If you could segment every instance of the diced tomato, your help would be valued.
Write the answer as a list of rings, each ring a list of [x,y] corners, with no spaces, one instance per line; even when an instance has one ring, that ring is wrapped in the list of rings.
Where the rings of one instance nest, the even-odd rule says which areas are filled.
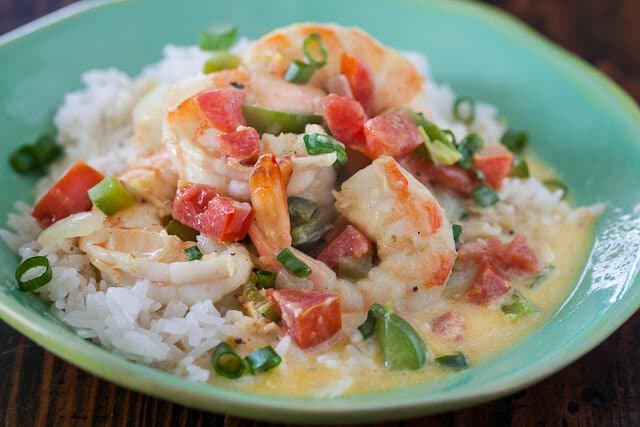
[[[320,253],[317,258],[332,268],[336,268],[340,258],[347,257],[358,259],[362,258],[370,253],[372,249],[371,241],[353,225],[348,224],[342,232],[331,241]]]
[[[401,158],[399,162],[420,181],[425,184],[432,182],[457,193],[464,196],[468,196],[478,186],[478,180],[471,172],[457,166],[437,166],[429,159],[417,153],[412,153],[409,155]]]
[[[367,119],[367,115],[359,102],[352,98],[341,96],[334,94],[330,94],[324,98],[324,118],[333,136],[343,143],[356,149],[363,150],[365,139],[363,126]]]
[[[399,156],[403,156],[412,152],[423,142],[422,138],[408,112],[401,110],[394,110],[382,114],[367,121],[364,126],[364,133],[366,141],[366,149],[365,154],[374,159],[382,155]]]
[[[173,218],[211,238],[224,242],[229,242],[243,239],[247,234],[252,218],[252,207],[247,203],[239,202],[229,197],[218,195],[214,188],[201,184],[190,184],[178,190],[173,206],[172,213]]]
[[[508,293],[511,287],[507,280],[504,278],[494,270],[489,262],[485,262],[480,267],[473,282],[465,294],[465,299],[475,304],[482,305],[489,303],[493,299]]]
[[[220,135],[219,137],[218,148],[223,155],[237,160],[243,162],[254,160],[260,152],[259,142],[260,138],[258,133],[254,128],[246,127],[235,131]]]
[[[243,92],[232,89],[214,89],[199,94],[196,98],[197,103],[211,125],[220,130],[226,132],[234,132],[238,126],[246,124],[242,111],[242,104],[244,104],[246,96]]]
[[[477,169],[481,171],[487,183],[493,188],[497,190],[501,188],[504,178],[508,176],[510,172],[513,160],[513,155],[508,149],[501,144],[494,143],[486,145],[478,152],[474,156],[474,163]]]
[[[72,214],[90,210],[92,206],[92,203],[88,196],[87,191],[102,180],[104,177],[102,174],[81,161],[77,161],[34,206],[31,214],[43,228],[45,228],[62,219]]]
[[[448,311],[438,316],[430,321],[430,326],[433,333],[448,340],[459,341],[463,338],[466,328],[466,322],[464,317],[456,311]]]
[[[286,332],[300,348],[309,348],[329,339],[342,329],[340,301],[337,296],[313,291],[305,291],[288,289],[274,290],[270,296],[277,305],[280,311],[283,325]]]
[[[493,263],[501,270],[507,272],[511,271],[521,273],[534,273],[540,271],[540,264],[536,255],[528,245],[525,237],[518,233],[511,242],[506,244],[500,242],[496,239],[492,239],[487,243],[489,252]]]
[[[367,111],[371,110],[374,92],[374,82],[370,71],[367,66],[355,57],[343,52],[340,58],[340,73],[346,76],[349,82],[350,87],[355,99],[361,103]]]

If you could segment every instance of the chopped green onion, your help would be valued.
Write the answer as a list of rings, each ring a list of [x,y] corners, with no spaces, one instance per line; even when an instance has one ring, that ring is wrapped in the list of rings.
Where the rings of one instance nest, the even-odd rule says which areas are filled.
[[[290,218],[292,227],[294,227],[306,223],[311,220],[318,207],[316,203],[310,200],[300,197],[292,196],[287,199]]]
[[[267,133],[275,135],[282,133],[303,133],[307,124],[323,124],[323,116],[308,113],[288,112],[268,109],[248,104],[244,104],[242,107],[243,114],[248,126],[254,127],[260,134]]]
[[[226,378],[233,379],[241,377],[247,369],[246,362],[227,344],[223,342],[216,346],[212,356],[211,363],[214,369],[217,374]]]
[[[459,240],[461,234],[463,229],[461,225],[457,224],[452,224],[452,229],[453,237],[455,244],[456,251],[458,248],[460,243]]]
[[[331,208],[324,208],[316,210],[308,222],[291,227],[292,246],[296,247],[313,243],[321,239],[324,234],[331,229],[336,218],[337,214],[335,210]]]
[[[337,158],[336,162],[340,166],[344,165],[348,159],[344,144],[325,134],[316,133],[314,134],[305,134],[303,138],[308,154],[313,155],[331,153],[335,152]]]
[[[367,317],[364,323],[357,327],[360,332],[364,340],[365,340],[374,335],[377,318],[382,316],[386,313],[384,307],[378,304],[373,304],[370,308],[367,313]]]
[[[473,155],[481,149],[484,145],[484,141],[481,136],[475,133],[471,133],[466,136],[462,139],[458,145],[461,156],[459,163],[460,166],[465,169],[470,170],[474,167]]]
[[[419,132],[423,138],[425,146],[431,158],[436,164],[449,165],[455,164],[457,162],[461,159],[461,154],[445,136],[444,140],[431,139],[423,127],[418,127]]]
[[[312,272],[311,268],[306,264],[294,255],[289,248],[285,248],[280,252],[276,255],[277,260],[290,272],[294,275],[301,278],[308,277]]]
[[[475,111],[476,107],[475,100],[467,97],[458,97],[455,101],[453,107],[453,115],[455,119],[468,125],[474,122],[475,116]]]
[[[35,257],[28,258],[18,265],[15,272],[15,276],[19,289],[26,292],[34,291],[50,282],[52,278],[52,270],[48,259],[44,256],[33,256]],[[44,268],[43,272],[37,276],[25,281],[22,280],[24,275],[29,271],[36,268]]]
[[[203,73],[207,74],[223,70],[231,69],[235,69],[240,65],[241,61],[240,57],[237,56],[225,51],[220,51],[218,52],[214,52],[212,56],[204,63],[203,68]]]
[[[445,132],[439,128],[436,124],[426,119],[422,113],[418,112],[418,113],[411,111],[409,113],[413,121],[417,127],[422,127],[427,134],[431,140],[437,140],[449,143],[450,141]]]
[[[203,255],[200,249],[196,246],[192,246],[183,250],[186,256],[189,261],[199,260],[202,259]]]
[[[421,368],[426,362],[426,349],[424,341],[410,324],[393,312],[391,307],[384,307],[380,306],[375,308],[372,306],[376,315],[376,325],[375,329],[376,335],[383,357],[385,367],[394,370],[405,370],[403,369],[415,370]]]
[[[550,191],[562,190],[562,194],[561,199],[563,199],[567,196],[569,189],[568,191],[568,186],[563,182],[557,179],[550,179],[543,181],[543,183]]]
[[[292,83],[299,84],[306,84],[310,79],[316,69],[313,65],[306,63],[300,60],[294,59],[296,60],[292,60],[284,75],[284,79]]]
[[[457,141],[455,135],[451,130],[445,129],[441,131],[447,138],[448,141],[455,146],[457,146]]]
[[[257,289],[262,289],[275,288],[275,284],[276,274],[270,271],[258,269],[254,269],[250,275],[249,281],[255,285]]]
[[[327,64],[328,54],[322,42],[320,35],[316,33],[313,33],[307,36],[303,42],[303,52],[306,60],[309,64],[318,69]],[[311,52],[312,49],[316,49],[319,54],[320,58],[318,59],[314,58]]]
[[[112,215],[135,204],[137,200],[129,191],[121,181],[114,177],[106,177],[88,191],[88,195],[95,206],[108,216]]]
[[[62,153],[62,148],[57,144],[53,135],[45,134],[37,138],[37,140],[32,144],[23,145],[16,150],[10,155],[9,160],[11,166],[14,171],[20,174],[25,174],[39,170],[43,170],[57,159]]]
[[[538,311],[537,307],[517,291],[514,291],[501,306],[501,310],[509,321],[514,321],[526,316],[537,312]]]
[[[252,374],[262,373],[279,366],[281,362],[281,358],[270,345],[251,352],[244,358]]]
[[[535,277],[531,283],[527,286],[530,289],[534,289],[538,287],[551,275],[555,272],[556,268],[556,267],[552,265],[548,265],[539,275]]]
[[[166,224],[165,228],[166,232],[170,235],[174,235],[178,237],[184,241],[196,241],[197,231],[189,227],[174,219],[172,219]]]
[[[34,149],[32,145],[23,145],[16,150],[10,155],[9,160],[11,166],[14,171],[20,174],[25,174],[34,171],[38,168],[38,164],[34,153]]]
[[[460,370],[467,369],[469,365],[467,359],[463,353],[458,351],[454,353],[437,357],[434,359],[436,362],[444,367],[454,370]]]
[[[521,156],[517,155],[514,158],[510,175],[517,178],[530,178],[530,173],[527,161]]]
[[[220,26],[213,26],[206,29],[200,33],[199,40],[199,46],[201,50],[216,51],[227,50],[233,46],[237,36],[237,30],[236,26],[226,25]]]
[[[280,312],[276,304],[268,298],[263,290],[258,290],[256,284],[252,282],[250,277],[250,281],[244,287],[242,297],[244,301],[243,306],[245,308],[249,315],[255,318],[265,318],[275,322],[280,320]]]
[[[485,184],[481,184],[472,191],[472,196],[475,201],[479,206],[484,207],[488,207],[494,205],[500,201],[499,196],[492,188]]]
[[[350,257],[343,257],[338,260],[337,265],[337,270],[338,276],[352,280],[359,280],[368,276],[368,274],[372,267],[372,255],[369,254],[359,259],[357,259]]]
[[[501,143],[507,148],[514,153],[519,154],[525,149],[528,143],[528,135],[524,132],[516,131],[508,129],[505,133],[501,138]]]

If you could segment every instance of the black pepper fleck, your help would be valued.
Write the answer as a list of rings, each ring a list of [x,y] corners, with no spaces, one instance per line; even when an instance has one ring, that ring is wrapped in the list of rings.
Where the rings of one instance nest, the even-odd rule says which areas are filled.
[[[419,286],[415,286],[412,288],[413,292],[417,292],[419,288],[417,287]]]
[[[235,343],[239,345],[244,344],[244,342],[242,338],[236,338],[234,341]]]
[[[246,87],[242,84],[234,81],[231,81],[230,84],[233,87],[239,89],[243,89]]]

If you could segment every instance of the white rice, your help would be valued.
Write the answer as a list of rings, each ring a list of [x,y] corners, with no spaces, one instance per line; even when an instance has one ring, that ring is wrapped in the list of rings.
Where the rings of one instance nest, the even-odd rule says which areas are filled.
[[[139,279],[133,286],[109,287],[97,279],[87,257],[75,247],[64,248],[53,252],[42,250],[36,239],[41,230],[29,213],[30,207],[21,201],[15,204],[16,213],[8,215],[7,227],[11,230],[0,230],[0,238],[24,259],[36,255],[47,256],[53,269],[53,280],[38,291],[41,297],[51,302],[52,311],[63,321],[75,329],[80,337],[94,340],[104,347],[129,359],[157,366],[196,381],[208,381],[210,376],[208,361],[212,349],[221,341],[238,338],[264,339],[250,328],[254,320],[233,309],[222,314],[208,299],[189,306],[179,302],[163,305],[149,295],[150,282]],[[117,175],[123,171],[132,155],[132,110],[141,97],[159,83],[170,83],[199,72],[207,55],[196,47],[181,47],[169,45],[164,50],[164,58],[159,62],[146,67],[138,77],[132,78],[117,69],[91,70],[82,75],[83,89],[67,94],[55,117],[59,143],[65,147],[66,157],[52,168],[50,175],[38,185],[37,194],[42,194],[71,163],[81,159],[107,174]],[[593,215],[592,211],[580,209],[574,210],[560,200],[560,194],[549,191],[538,181],[509,179],[501,191],[502,203],[483,212],[483,220],[467,220],[463,230],[465,239],[504,235],[517,224],[527,224],[531,221],[555,221],[558,217]],[[455,95],[449,87],[436,85],[430,77],[428,62],[422,54],[406,53],[428,79],[427,89],[430,108],[436,123],[453,131],[459,139],[469,132],[478,132],[486,141],[498,141],[505,129],[504,124],[497,120],[495,108],[481,103],[477,105],[475,121],[468,127],[455,121],[451,115]],[[372,356],[375,350],[371,343],[362,341],[359,334],[354,334],[344,353],[326,352],[315,356],[318,362],[328,367],[340,368],[344,373],[338,381],[330,381],[315,392],[316,397],[335,397],[347,391],[353,382],[353,374],[364,367],[375,368]],[[288,360],[301,360],[308,356],[291,344],[291,339],[285,336],[274,346],[286,365]],[[547,236],[530,236],[534,242],[544,242]],[[239,51],[246,48],[247,42],[243,41],[235,47]],[[199,245],[206,249],[209,242],[202,238]],[[549,253],[549,248],[537,247],[542,254]],[[464,208],[472,211],[477,208],[471,205]]]

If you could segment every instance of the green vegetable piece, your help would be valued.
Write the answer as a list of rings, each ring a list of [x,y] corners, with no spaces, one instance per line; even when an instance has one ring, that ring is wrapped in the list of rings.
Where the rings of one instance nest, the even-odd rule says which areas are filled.
[[[110,216],[137,203],[136,197],[131,194],[120,180],[114,177],[106,177],[88,191],[88,195],[95,206],[108,216]]]
[[[183,250],[186,256],[189,261],[199,260],[202,259],[203,255],[200,249],[196,246],[192,246]]]
[[[19,289],[25,292],[31,292],[36,290],[50,282],[53,276],[51,267],[48,259],[44,256],[33,256],[35,257],[28,258],[18,265],[15,272],[15,277]],[[37,268],[44,268],[43,272],[37,276],[23,282],[23,276],[29,271]]]
[[[312,272],[311,268],[306,264],[294,255],[289,248],[285,248],[280,252],[276,255],[277,260],[290,272],[296,276],[304,278],[309,276]]]
[[[464,354],[458,351],[454,353],[446,355],[440,356],[434,359],[440,365],[449,369],[456,370],[460,370],[467,369],[469,366],[468,362]]]
[[[418,113],[411,111],[408,113],[418,128],[422,127],[427,134],[431,140],[441,140],[439,141],[449,142],[449,138],[446,133],[442,130],[434,123],[426,119],[422,113]]]
[[[525,149],[528,144],[528,135],[524,132],[516,131],[509,129],[505,133],[501,138],[501,143],[511,151],[514,153],[519,154]]]
[[[34,153],[34,149],[32,145],[22,145],[10,155],[9,160],[10,165],[15,172],[19,174],[25,174],[34,171],[38,168],[38,163]]]
[[[509,321],[515,321],[534,313],[538,312],[537,307],[532,303],[528,299],[515,290],[511,295],[501,306],[501,310]]]
[[[316,69],[313,65],[309,64],[297,59],[292,60],[284,74],[284,79],[292,83],[299,84],[305,84],[309,81]]]
[[[472,191],[472,196],[475,201],[479,206],[484,207],[488,207],[496,204],[500,200],[498,195],[492,188],[485,184],[482,184]]]
[[[172,219],[166,224],[165,228],[166,232],[170,235],[174,235],[178,237],[184,241],[196,241],[197,231],[189,227],[174,219]]]
[[[552,191],[561,190],[562,194],[561,199],[564,199],[567,195],[569,190],[567,185],[562,181],[557,179],[550,179],[543,181],[543,183],[548,189]]]
[[[249,281],[255,285],[257,289],[264,289],[275,288],[275,284],[276,274],[270,271],[258,269],[254,269],[250,275]]]
[[[245,360],[240,357],[228,344],[222,342],[216,346],[212,356],[211,363],[216,373],[223,377],[231,379],[236,379],[242,376],[245,372],[247,368]]]
[[[293,196],[287,199],[290,218],[292,227],[294,227],[309,222],[318,208],[317,204],[310,200],[304,198]]]
[[[251,373],[254,374],[262,373],[270,370],[280,365],[281,361],[281,357],[277,353],[271,346],[266,346],[252,352],[247,355],[245,359]]]
[[[230,49],[233,45],[237,36],[237,29],[235,26],[227,25],[219,25],[215,26],[211,26],[200,33],[199,40],[199,46],[201,50],[216,51],[222,51]]]
[[[324,208],[322,209],[318,209],[306,223],[297,225],[291,228],[292,244],[295,247],[306,245],[316,242],[321,239],[324,234],[332,227],[337,215],[336,210],[328,208]]]
[[[457,224],[453,224],[452,227],[453,238],[455,243],[456,251],[458,248],[460,243],[459,240],[461,234],[463,229],[461,225]]]
[[[321,36],[317,33],[313,33],[307,36],[303,42],[303,51],[306,62],[317,69],[322,68],[327,62],[328,54],[322,42]],[[314,58],[313,52],[311,51],[315,51],[318,55],[319,59]]]
[[[242,298],[246,301],[243,305],[249,315],[255,318],[261,318],[263,317],[275,322],[280,320],[280,312],[277,306],[274,302],[267,298],[264,291],[258,290],[256,285],[252,282],[250,277],[250,281],[244,287]]]
[[[385,312],[384,307],[378,304],[373,304],[368,311],[366,321],[358,327],[364,340],[368,339],[374,334],[375,330],[376,322],[378,317],[384,316]]]
[[[313,155],[331,153],[335,152],[337,157],[336,161],[339,166],[344,165],[348,160],[346,150],[344,144],[325,134],[315,133],[317,134],[305,134],[303,138],[308,154]]]
[[[254,127],[260,134],[267,133],[275,135],[282,133],[304,133],[306,124],[323,124],[323,117],[318,115],[306,113],[288,112],[268,109],[248,104],[244,104],[242,107],[243,114],[248,126]]]
[[[39,167],[44,169],[62,155],[63,151],[62,147],[56,143],[55,137],[50,134],[43,134],[35,141],[33,153]]]
[[[481,149],[484,145],[484,141],[480,135],[473,133],[468,135],[460,141],[459,146],[459,150],[461,154],[459,165],[463,168],[469,170],[473,169],[474,165],[473,159],[473,155]]]
[[[447,137],[447,141],[448,141],[455,146],[457,146],[457,141],[455,135],[451,130],[446,129],[441,132]]]
[[[403,319],[394,313],[388,307],[383,309],[385,314],[380,314],[380,309],[376,308],[374,312],[376,315],[376,335],[383,357],[385,367],[392,370],[416,370],[422,367],[426,362],[426,348],[423,340],[411,325]]]
[[[452,165],[456,163],[461,159],[462,155],[453,144],[449,142],[449,140],[445,135],[444,140],[431,139],[423,127],[419,127],[418,130],[423,138],[425,147],[434,163],[444,165]]]
[[[225,51],[220,51],[218,52],[214,52],[212,56],[204,63],[203,68],[203,73],[206,74],[229,69],[235,69],[240,65],[241,61],[240,57]]]
[[[472,98],[466,97],[459,97],[454,101],[453,110],[453,115],[455,119],[469,126],[474,121],[475,117],[476,103]]]
[[[555,273],[556,267],[552,265],[547,265],[544,269],[539,275],[535,277],[532,281],[527,287],[530,289],[535,289],[539,287],[550,276]]]
[[[510,175],[517,178],[530,178],[530,173],[529,169],[528,164],[524,158],[518,155],[517,154],[514,158]]]
[[[337,263],[337,270],[338,276],[354,281],[362,279],[368,276],[368,274],[372,267],[372,255],[370,253],[364,257],[357,259],[350,257],[344,257],[339,259]]]

